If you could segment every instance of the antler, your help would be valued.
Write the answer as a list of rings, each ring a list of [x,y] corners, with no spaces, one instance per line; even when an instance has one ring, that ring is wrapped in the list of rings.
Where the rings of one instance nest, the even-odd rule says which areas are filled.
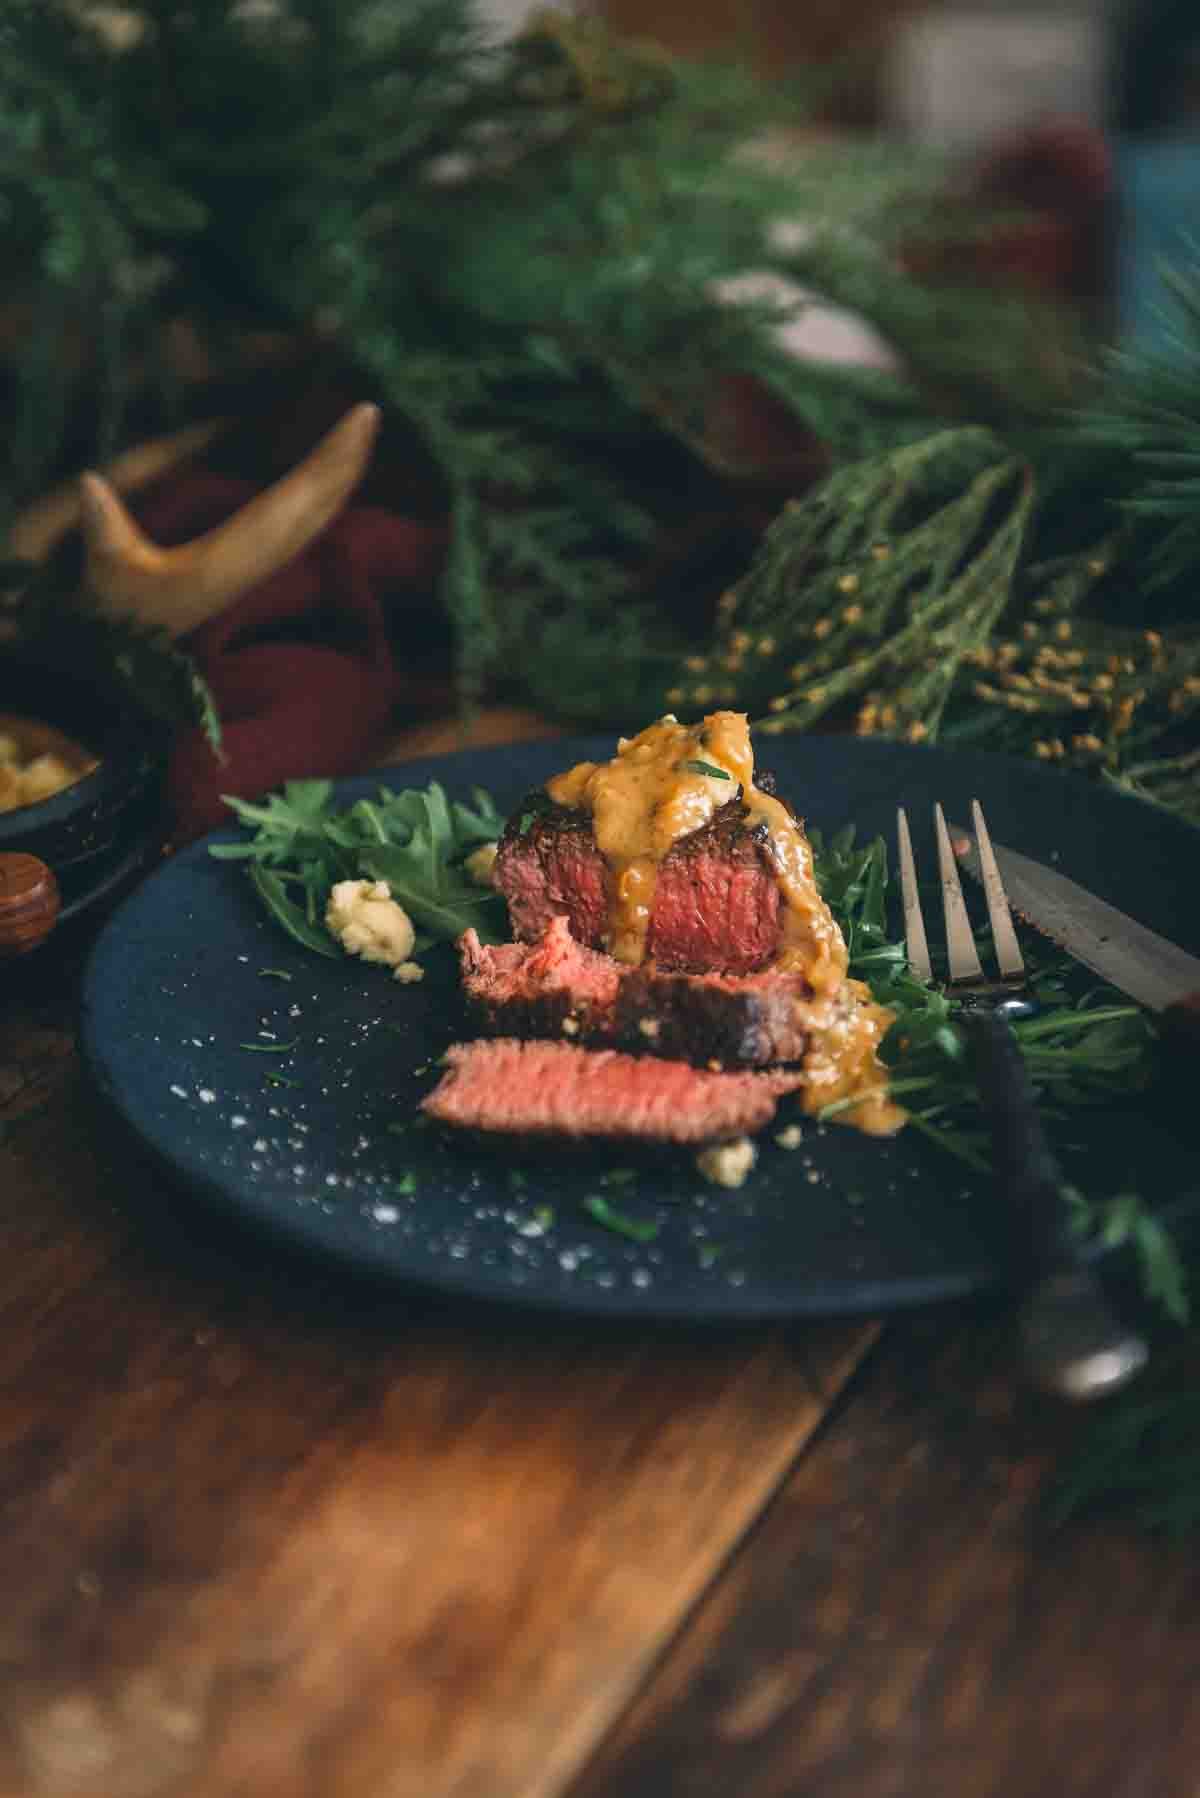
[[[376,405],[361,404],[353,408],[292,471],[215,529],[178,547],[164,549],[150,541],[132,519],[108,480],[93,471],[80,476],[79,493],[88,589],[106,612],[134,616],[178,636],[195,629],[297,555],[333,518],[364,473],[379,428],[380,412]]]
[[[206,448],[229,425],[226,419],[214,418],[167,435],[136,444],[116,457],[105,470],[105,480],[118,492],[136,491],[182,465]],[[79,526],[81,509],[78,477],[73,477],[29,505],[12,523],[5,552],[17,559],[37,563],[53,551],[68,532]]]

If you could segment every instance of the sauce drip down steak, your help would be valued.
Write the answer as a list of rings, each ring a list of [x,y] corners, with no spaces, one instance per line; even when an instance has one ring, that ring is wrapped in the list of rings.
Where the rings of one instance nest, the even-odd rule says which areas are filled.
[[[424,1108],[445,1123],[500,1134],[713,1143],[727,1141],[769,1122],[780,1094],[796,1091],[809,1115],[844,1100],[842,1119],[871,1134],[892,1134],[903,1122],[876,1051],[893,1018],[847,970],[846,942],[818,889],[804,826],[766,776],[756,781],[748,722],[743,714],[718,712],[689,727],[669,716],[620,744],[610,762],[580,762],[528,796],[509,820],[498,846],[491,881],[505,899],[516,942],[489,948],[470,930],[459,941],[464,993],[490,1040],[455,1046],[448,1054],[449,1071]]]

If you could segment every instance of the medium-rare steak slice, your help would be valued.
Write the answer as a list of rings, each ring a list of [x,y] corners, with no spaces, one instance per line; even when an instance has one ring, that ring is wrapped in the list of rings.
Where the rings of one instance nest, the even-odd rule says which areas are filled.
[[[680,1061],[626,1055],[614,1050],[592,1050],[565,1043],[495,1038],[451,1046],[445,1055],[447,1069],[438,1086],[422,1101],[421,1110],[447,1126],[500,1136],[701,1145],[728,1140],[762,1129],[774,1115],[778,1098],[802,1084],[798,1074],[750,1072],[709,1072]]]
[[[769,833],[764,825],[750,822],[748,809],[740,798],[720,808],[709,824],[677,841],[659,868],[646,945],[647,958],[665,970],[749,973],[762,968],[774,958],[780,946],[782,928],[780,887],[770,858]]]
[[[471,928],[458,941],[462,988],[477,1022],[492,1034],[517,1037],[571,1037],[585,1041],[614,1042],[617,1001],[623,974],[633,973],[607,955],[583,946],[572,936],[568,920],[562,915],[552,917],[538,942],[485,945]]]
[[[492,885],[505,897],[514,936],[523,942],[537,942],[553,917],[566,917],[576,940],[588,947],[601,947],[609,916],[608,869],[594,838],[591,818],[586,812],[554,804],[543,789],[528,794],[509,819],[499,841],[492,873]]]
[[[739,797],[720,807],[709,823],[678,840],[659,865],[646,944],[646,957],[664,971],[750,973],[766,967],[779,949],[782,929],[780,888],[770,859],[769,832],[761,823],[751,823],[749,810]],[[506,899],[513,933],[522,942],[538,942],[553,917],[565,917],[576,940],[589,948],[604,949],[609,921],[609,875],[586,812],[554,804],[545,792],[536,792],[519,805],[500,839],[492,882]]]
[[[459,942],[463,989],[482,1028],[494,1034],[515,1037],[567,1037],[579,1044],[618,1046],[702,1065],[761,1066],[800,1060],[808,1045],[811,990],[802,976],[768,972],[741,976],[664,973],[654,966],[631,967],[575,942],[566,917],[553,917],[537,944],[483,945],[474,931],[467,931]]]

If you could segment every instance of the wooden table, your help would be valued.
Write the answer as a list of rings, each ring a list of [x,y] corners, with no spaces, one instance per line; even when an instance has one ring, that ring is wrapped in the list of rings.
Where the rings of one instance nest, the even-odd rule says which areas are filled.
[[[1040,1522],[1040,1480],[1075,1418],[1020,1391],[1009,1377],[1004,1318],[984,1311],[720,1334],[593,1329],[481,1317],[444,1301],[404,1301],[253,1243],[199,1214],[118,1141],[82,1084],[72,1040],[79,947],[10,978],[0,1013],[0,1195],[6,1235],[1,1271],[0,1794],[12,1798],[629,1798],[1183,1798],[1200,1790],[1200,1574],[1193,1550],[1149,1541],[1114,1520],[1049,1533]],[[431,746],[427,735],[393,745],[396,755]]]

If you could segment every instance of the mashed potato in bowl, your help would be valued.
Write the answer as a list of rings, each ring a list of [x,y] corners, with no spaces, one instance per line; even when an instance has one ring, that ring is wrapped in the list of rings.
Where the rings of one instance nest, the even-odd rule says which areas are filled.
[[[41,801],[81,780],[99,765],[98,759],[82,744],[51,725],[13,713],[0,712],[0,813],[6,813]]]

